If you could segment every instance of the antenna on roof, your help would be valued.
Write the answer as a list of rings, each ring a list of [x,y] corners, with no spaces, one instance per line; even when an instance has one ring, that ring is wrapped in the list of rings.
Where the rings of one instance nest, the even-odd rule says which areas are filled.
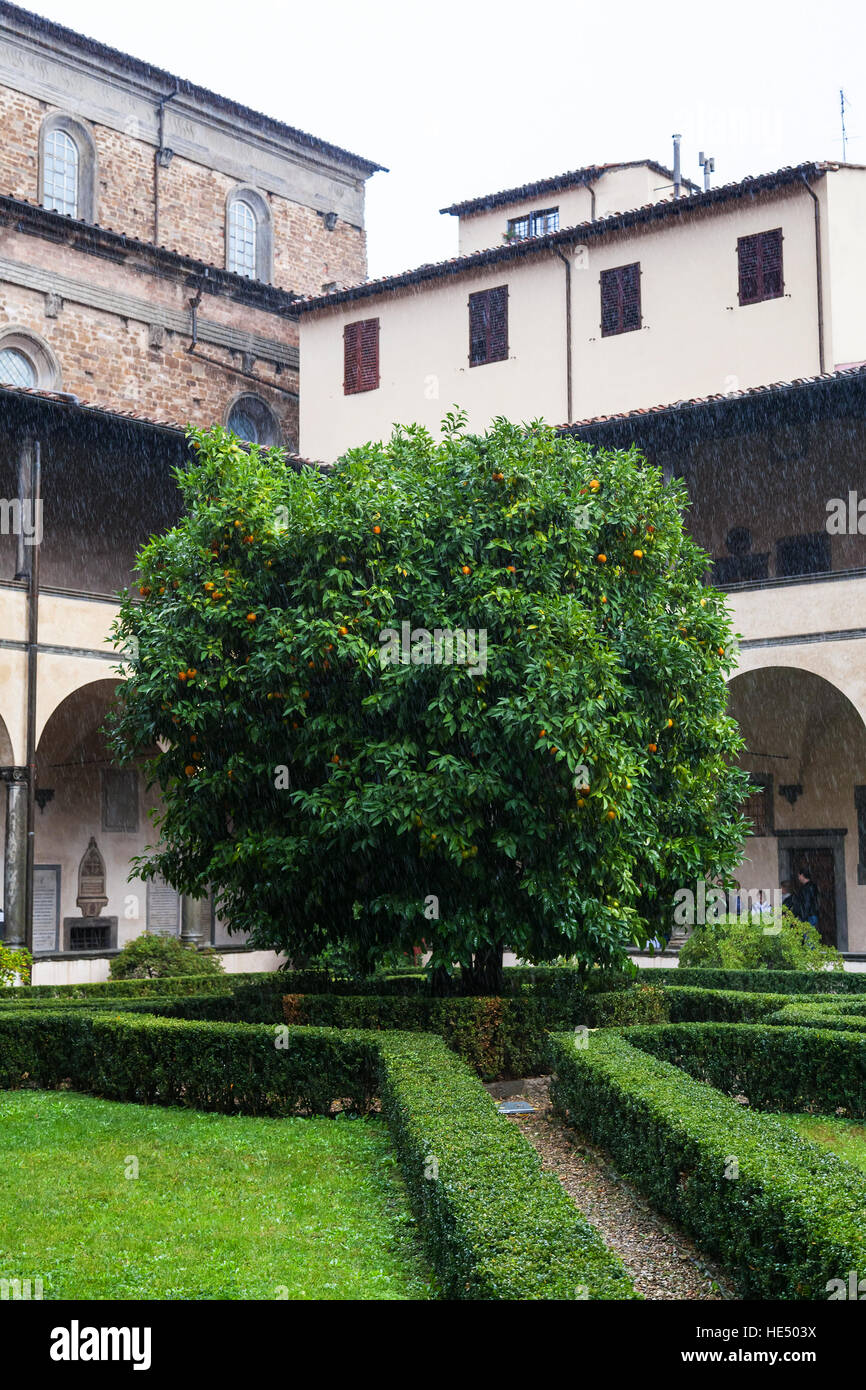
[[[842,140],[842,163],[846,162],[847,138],[845,122],[845,96],[844,92],[841,88],[839,93],[840,97]]]
[[[706,156],[702,150],[698,156],[698,161],[703,170],[704,176],[704,191],[710,190],[710,177],[715,168],[714,157]]]
[[[673,197],[678,200],[681,195],[681,161],[680,152],[681,134],[674,134],[672,138],[673,140]]]

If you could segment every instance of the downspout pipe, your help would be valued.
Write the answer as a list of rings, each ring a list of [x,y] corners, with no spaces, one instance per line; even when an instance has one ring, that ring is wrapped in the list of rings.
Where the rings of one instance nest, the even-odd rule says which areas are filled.
[[[572,333],[572,289],[571,285],[572,273],[571,260],[557,247],[553,247],[554,253],[565,264],[565,313],[566,335],[566,374],[567,424],[572,423],[573,407]]]
[[[826,370],[825,363],[823,294],[822,248],[821,235],[820,201],[812,188],[805,173],[801,173],[801,179],[809,195],[813,199],[814,215],[816,270],[817,300],[817,320],[819,367],[820,374],[824,375]]]
[[[160,185],[159,174],[164,145],[165,105],[178,95],[179,88],[175,87],[174,91],[165,96],[160,97],[157,105],[158,119],[158,145],[154,157],[154,223],[153,240],[155,246],[159,244]]]
[[[31,482],[31,503],[36,524],[30,558],[29,578],[27,669],[26,756],[28,774],[27,787],[27,822],[25,896],[25,940],[27,949],[32,953],[33,947],[34,874],[35,860],[36,728],[37,693],[38,633],[40,578],[41,524],[41,445],[36,439],[33,444]]]

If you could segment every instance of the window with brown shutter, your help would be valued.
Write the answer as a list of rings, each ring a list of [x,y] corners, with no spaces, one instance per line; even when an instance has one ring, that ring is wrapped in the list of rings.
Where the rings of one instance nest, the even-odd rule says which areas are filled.
[[[354,394],[379,389],[379,318],[351,322],[344,326],[344,394]]]
[[[500,286],[492,289],[469,294],[469,333],[470,337],[469,358],[470,367],[508,359],[508,286]]]
[[[784,290],[782,256],[782,228],[738,238],[739,305],[747,305],[782,296]]]
[[[600,277],[601,311],[601,326],[602,336],[610,336],[640,329],[642,325],[640,282],[640,263],[634,263],[602,271]]]

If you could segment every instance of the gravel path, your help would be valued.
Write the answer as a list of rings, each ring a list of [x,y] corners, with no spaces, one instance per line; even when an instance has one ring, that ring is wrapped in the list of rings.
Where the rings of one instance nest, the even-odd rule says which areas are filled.
[[[637,1289],[649,1300],[718,1300],[736,1298],[719,1267],[701,1255],[689,1238],[661,1218],[616,1172],[607,1158],[555,1115],[550,1105],[547,1076],[506,1083],[493,1083],[486,1088],[497,1099],[523,1099],[536,1106],[536,1113],[510,1116],[539,1152],[544,1168],[556,1174],[570,1197],[624,1262]]]

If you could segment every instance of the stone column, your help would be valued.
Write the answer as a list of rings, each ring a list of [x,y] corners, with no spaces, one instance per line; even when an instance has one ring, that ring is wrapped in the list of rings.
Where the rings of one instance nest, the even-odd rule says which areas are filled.
[[[4,916],[5,944],[13,949],[26,946],[26,920],[27,806],[27,769],[15,767],[2,769],[2,777],[6,783],[7,797],[5,843],[4,890]]]
[[[205,911],[209,906],[209,898],[197,900],[183,894],[181,902],[181,941],[184,946],[195,949],[201,946],[209,944],[209,933],[204,931],[204,917]]]

